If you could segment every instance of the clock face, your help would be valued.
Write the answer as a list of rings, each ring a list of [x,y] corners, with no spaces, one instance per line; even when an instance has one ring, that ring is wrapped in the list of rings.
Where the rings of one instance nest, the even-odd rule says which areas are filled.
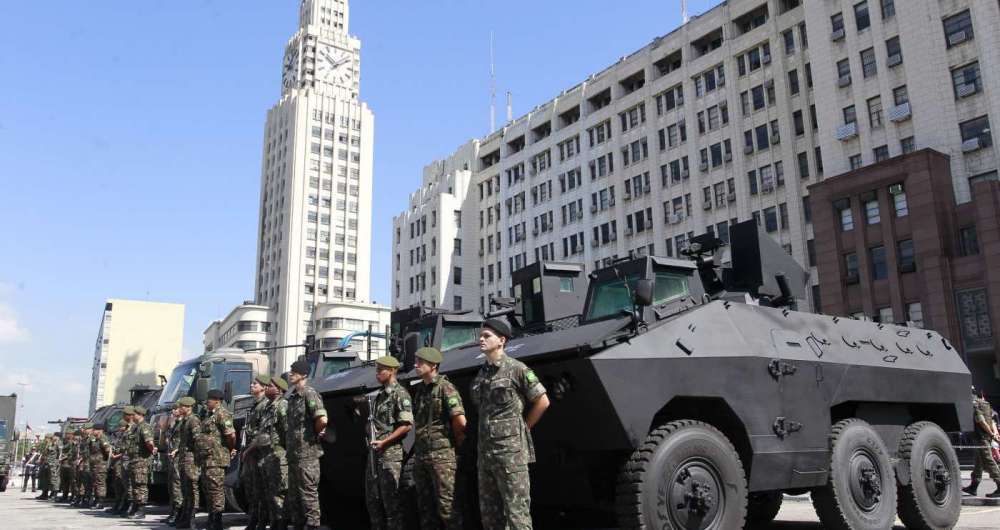
[[[294,46],[286,53],[285,58],[283,76],[283,85],[287,88],[291,88],[296,84],[299,67],[298,51],[298,47]]]
[[[317,74],[324,81],[332,83],[345,84],[350,81],[352,73],[352,63],[353,55],[349,52],[333,47],[326,46],[318,49],[317,56]]]

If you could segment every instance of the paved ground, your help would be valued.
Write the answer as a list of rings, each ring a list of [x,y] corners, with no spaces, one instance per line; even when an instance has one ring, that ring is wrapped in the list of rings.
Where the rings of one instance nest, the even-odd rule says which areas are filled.
[[[32,492],[22,493],[16,488],[0,494],[0,528],[15,530],[128,529],[135,530],[159,528],[167,529],[171,528],[158,522],[166,515],[166,508],[154,506],[145,521],[124,520],[91,510],[84,510],[50,502],[35,500]],[[823,528],[818,522],[808,495],[797,497],[787,497],[776,521],[766,528],[786,530],[818,530]],[[1000,506],[965,506],[956,530],[1000,529]],[[227,527],[242,528],[246,523],[246,517],[241,514],[226,514],[225,521]],[[203,523],[205,517],[203,513],[196,522]],[[896,528],[903,528],[900,523]]]

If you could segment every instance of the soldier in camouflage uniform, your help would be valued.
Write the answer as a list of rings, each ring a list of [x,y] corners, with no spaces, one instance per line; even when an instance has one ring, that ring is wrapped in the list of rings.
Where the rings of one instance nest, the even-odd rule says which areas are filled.
[[[62,495],[58,502],[64,503],[69,501],[71,493],[74,489],[76,452],[75,432],[71,427],[65,431],[65,434],[60,462],[60,479]]]
[[[209,512],[207,530],[222,530],[222,514],[225,508],[225,472],[235,451],[236,435],[231,414],[222,404],[224,393],[216,388],[208,392],[205,405],[207,414],[200,424],[200,429],[196,441],[196,461],[201,469],[201,480],[206,502]]]
[[[371,462],[366,470],[375,469],[376,477],[368,470],[365,477],[366,499],[372,530],[403,530],[403,516],[400,503],[399,486],[403,456],[402,440],[413,426],[412,404],[409,393],[395,379],[400,364],[394,357],[385,356],[376,360],[376,378],[382,386],[374,401],[374,410],[368,412],[373,416],[375,428],[375,440],[370,441],[372,450],[368,454],[369,459],[375,458],[374,466]]]
[[[993,421],[993,411],[989,403],[981,397],[975,395],[975,391],[973,387],[973,409],[976,435],[975,440],[980,447],[976,449],[974,467],[971,477],[971,484],[962,491],[975,497],[984,468],[997,485],[996,491],[985,495],[990,498],[1000,498],[1000,468],[993,458],[991,450],[991,441],[1000,441],[1000,436]]]
[[[199,486],[200,470],[195,460],[196,450],[196,439],[201,430],[199,418],[192,413],[192,408],[196,403],[193,397],[185,396],[177,401],[179,416],[179,441],[175,457],[181,481],[181,488],[182,500],[181,509],[175,520],[175,528],[191,528],[192,522],[199,506]]]
[[[55,499],[60,488],[60,462],[62,451],[62,437],[61,433],[55,433],[48,437],[43,454],[44,463],[42,469],[42,474],[44,482],[43,492],[39,499],[44,500]]]
[[[164,437],[164,445],[166,450],[168,491],[170,514],[162,521],[168,525],[174,525],[181,508],[183,497],[181,490],[181,479],[177,457],[180,440],[180,429],[181,423],[179,403],[175,402],[171,414]]]
[[[446,376],[437,373],[444,356],[436,348],[426,347],[416,351],[416,372],[423,382],[413,387],[413,407],[415,438],[413,449],[413,472],[421,530],[462,530],[462,514],[455,502],[456,449],[465,438],[466,418],[460,394]]]
[[[133,410],[133,424],[127,435],[126,453],[128,457],[128,472],[130,488],[130,497],[133,504],[129,511],[130,519],[143,519],[145,515],[145,505],[148,500],[149,459],[158,452],[152,428],[143,420],[146,413],[145,407],[135,406]]]
[[[282,395],[288,387],[284,379],[275,376],[266,388],[265,393],[267,401],[260,423],[260,431],[255,442],[258,456],[258,470],[262,478],[263,496],[270,518],[269,522],[271,530],[284,530],[284,500],[287,488],[287,463],[284,445],[287,425],[287,403]]]
[[[123,413],[123,417],[118,423],[116,431],[111,435],[111,453],[109,459],[109,465],[111,469],[111,483],[114,494],[114,505],[105,511],[106,513],[123,514],[127,511],[128,501],[128,496],[126,478],[126,469],[123,460],[125,448],[126,435],[130,425],[126,418],[130,416]],[[131,406],[125,409],[131,411]]]
[[[80,429],[79,434],[76,438],[77,447],[76,451],[75,476],[73,496],[74,496],[71,506],[82,507],[86,504],[86,493],[90,486],[90,479],[88,449],[92,436],[93,423],[84,423]]]
[[[308,529],[318,529],[321,523],[321,516],[318,498],[318,484],[320,477],[320,458],[323,454],[322,441],[327,425],[327,416],[322,399],[316,391],[306,383],[311,368],[306,361],[300,360],[293,363],[289,375],[289,382],[292,388],[287,395],[286,450],[288,470],[288,487],[285,505],[285,520],[298,527],[303,526]]]
[[[260,425],[264,410],[269,401],[265,396],[265,389],[272,379],[266,374],[258,374],[251,383],[250,392],[254,400],[253,406],[247,416],[241,436],[244,441],[243,451],[240,456],[240,479],[247,505],[246,512],[249,517],[248,530],[253,530],[263,523],[265,526],[268,519],[264,503],[262,477],[259,476],[257,452],[249,449],[260,430]]]
[[[96,424],[92,430],[92,434],[86,455],[88,459],[90,476],[91,477],[90,486],[87,493],[88,497],[88,506],[95,509],[103,509],[103,504],[107,491],[107,457],[110,453],[110,445],[102,426]]]
[[[540,419],[549,404],[545,389],[535,374],[521,362],[506,355],[503,349],[511,336],[510,326],[504,321],[499,319],[489,319],[484,322],[479,339],[480,349],[485,355],[485,361],[472,384],[471,397],[478,410],[478,476],[480,508],[484,530],[505,529],[531,529],[529,463],[534,462],[534,450],[530,430]]]

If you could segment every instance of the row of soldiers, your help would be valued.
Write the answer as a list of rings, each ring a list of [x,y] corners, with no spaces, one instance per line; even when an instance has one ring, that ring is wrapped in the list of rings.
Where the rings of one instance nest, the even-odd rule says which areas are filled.
[[[41,456],[39,470],[41,494],[36,499],[65,503],[78,507],[102,509],[107,498],[109,465],[113,491],[113,506],[107,511],[139,519],[144,518],[144,506],[148,499],[148,480],[149,458],[156,452],[151,429],[144,421],[146,411],[142,406],[125,408],[122,419],[113,433],[106,435],[103,426],[90,423],[68,428],[64,432],[46,435],[39,447]]]

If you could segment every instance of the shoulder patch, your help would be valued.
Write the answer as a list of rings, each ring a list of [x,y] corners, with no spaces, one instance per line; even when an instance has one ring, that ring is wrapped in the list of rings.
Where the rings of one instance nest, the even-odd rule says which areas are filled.
[[[537,383],[538,379],[536,375],[532,370],[528,370],[526,373],[526,380],[530,383]]]
[[[224,423],[227,426],[232,426],[233,424],[232,420],[228,419],[226,419]]]
[[[449,398],[447,402],[449,406],[453,407],[458,405],[458,398],[454,396],[453,396]]]
[[[405,397],[402,401],[403,405],[404,406],[408,407],[411,406],[411,402],[410,399],[406,398]]]

